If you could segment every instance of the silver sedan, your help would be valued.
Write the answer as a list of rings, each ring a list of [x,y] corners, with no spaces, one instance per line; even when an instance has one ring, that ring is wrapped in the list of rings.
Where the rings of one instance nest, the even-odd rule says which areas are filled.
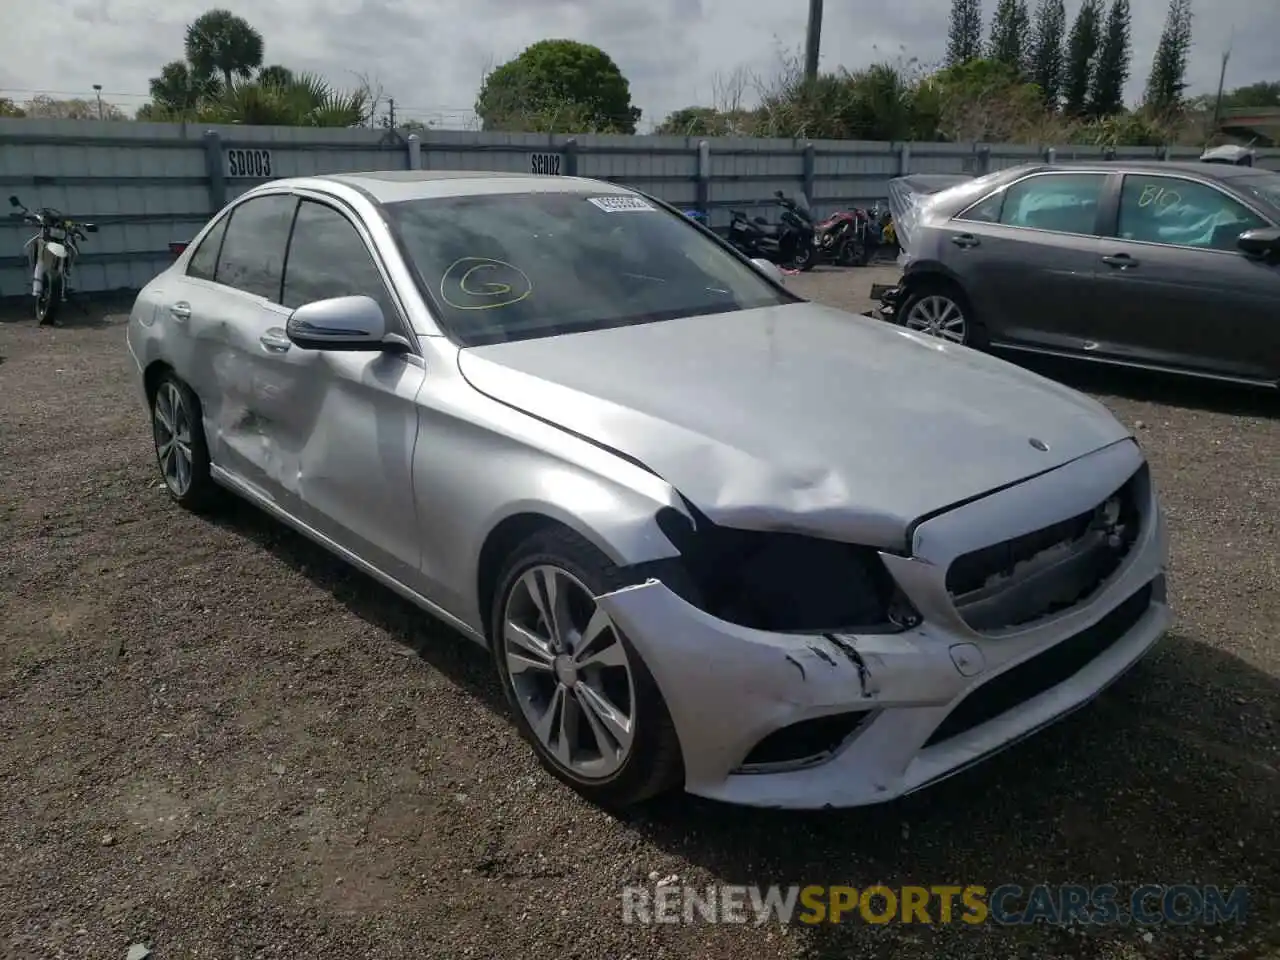
[[[1088,702],[1148,650],[1167,627],[1165,522],[1139,445],[1102,406],[1063,386],[967,348],[800,300],[769,265],[749,261],[667,205],[620,186],[583,179],[460,172],[391,172],[276,180],[236,198],[136,300],[127,334],[165,483],[179,505],[205,511],[228,490],[253,502],[489,649],[518,727],[549,771],[600,805],[627,805],[671,788],[738,803],[799,809],[886,801],[952,774]]]

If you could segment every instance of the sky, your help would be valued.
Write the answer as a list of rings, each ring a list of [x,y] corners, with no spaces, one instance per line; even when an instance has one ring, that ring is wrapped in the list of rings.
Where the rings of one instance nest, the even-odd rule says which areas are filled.
[[[633,102],[643,110],[642,133],[672,110],[692,104],[721,104],[737,90],[747,104],[778,73],[784,56],[797,56],[804,41],[807,0],[215,0],[251,22],[265,37],[266,62],[317,72],[339,87],[355,87],[362,75],[396,99],[398,116],[448,127],[466,124],[483,74],[541,38],[569,38],[598,45],[613,57],[631,83]],[[212,0],[63,0],[55,17],[16,16],[20,0],[0,0],[0,94],[22,102],[34,93],[93,98],[93,84],[101,84],[103,97],[130,112],[146,101],[148,81],[166,61],[181,58],[184,27],[207,8]],[[944,53],[948,0],[894,0],[875,3],[826,0],[821,69],[856,69],[883,60],[935,64]],[[1227,87],[1280,78],[1279,0],[1193,0],[1193,45],[1188,79],[1192,93],[1215,90],[1223,52],[1231,45]],[[1132,0],[1133,68],[1127,96],[1131,103],[1139,99],[1166,11],[1166,0]],[[1080,0],[1067,0],[1069,18]],[[988,19],[996,0],[984,0]]]

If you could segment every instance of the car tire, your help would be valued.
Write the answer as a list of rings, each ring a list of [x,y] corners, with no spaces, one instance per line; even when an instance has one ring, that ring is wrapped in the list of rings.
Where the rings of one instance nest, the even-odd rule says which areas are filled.
[[[220,497],[220,490],[211,477],[211,463],[204,431],[201,406],[194,392],[171,371],[161,377],[150,399],[153,439],[161,477],[171,498],[185,508],[199,512],[211,507]]]
[[[509,555],[498,578],[490,620],[490,642],[499,679],[521,735],[532,745],[542,766],[589,801],[607,810],[629,807],[670,790],[683,782],[683,763],[677,734],[657,684],[629,639],[613,625],[584,638],[582,629],[596,609],[592,598],[640,581],[622,570],[585,539],[566,528],[551,528],[533,535]],[[550,577],[574,627],[559,631],[560,654],[553,653],[556,631],[548,628],[530,590],[541,590]],[[530,635],[509,629],[509,622],[535,633],[539,650],[532,652]],[[586,721],[586,734],[572,735],[573,726]],[[630,734],[615,740],[612,732],[626,728]],[[571,735],[560,737],[570,716]]]
[[[914,283],[896,311],[895,319],[898,324],[908,329],[934,336],[945,341],[979,349],[985,347],[987,340],[984,329],[976,318],[969,300],[960,287],[952,281],[931,278]],[[945,329],[958,332],[958,336],[943,335]],[[960,326],[955,326],[957,316]]]

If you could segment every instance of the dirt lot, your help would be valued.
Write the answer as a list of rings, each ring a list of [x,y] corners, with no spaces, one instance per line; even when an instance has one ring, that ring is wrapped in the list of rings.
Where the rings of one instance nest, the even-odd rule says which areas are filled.
[[[131,943],[149,943],[157,960],[176,958],[707,958],[986,957],[1107,958],[1280,955],[1280,410],[1274,400],[1126,374],[1047,371],[1102,397],[1138,434],[1153,463],[1173,527],[1175,630],[1157,652],[1085,712],[923,795],[876,809],[808,816],[734,810],[678,796],[623,822],[589,807],[541,773],[505,716],[488,661],[480,651],[247,506],[206,521],[173,508],[160,485],[122,340],[122,317],[97,311],[45,330],[7,313],[0,331],[0,875],[0,954],[8,958],[123,957]],[[622,925],[619,887],[673,874],[688,883],[999,883],[1246,884],[1254,891],[1249,924],[1240,927],[1066,930],[857,925],[835,929]],[[829,271],[798,278],[796,287],[813,298],[859,309],[875,271]]]

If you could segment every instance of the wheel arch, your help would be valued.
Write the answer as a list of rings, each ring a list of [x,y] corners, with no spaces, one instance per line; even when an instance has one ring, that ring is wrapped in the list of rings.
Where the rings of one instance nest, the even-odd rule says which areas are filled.
[[[597,549],[611,562],[620,568],[634,566],[639,562],[678,557],[680,552],[667,539],[658,522],[656,509],[653,518],[653,537],[649,539],[651,547],[643,561],[626,554],[626,543],[586,523],[582,519],[552,503],[540,502],[519,504],[490,526],[480,545],[474,566],[474,584],[479,620],[485,641],[490,641],[493,602],[504,563],[521,544],[538,533],[554,529],[566,530],[580,537]]]
[[[153,360],[145,368],[143,374],[143,381],[146,397],[149,404],[153,402],[161,381],[166,374],[174,372],[174,368],[164,360]]]

